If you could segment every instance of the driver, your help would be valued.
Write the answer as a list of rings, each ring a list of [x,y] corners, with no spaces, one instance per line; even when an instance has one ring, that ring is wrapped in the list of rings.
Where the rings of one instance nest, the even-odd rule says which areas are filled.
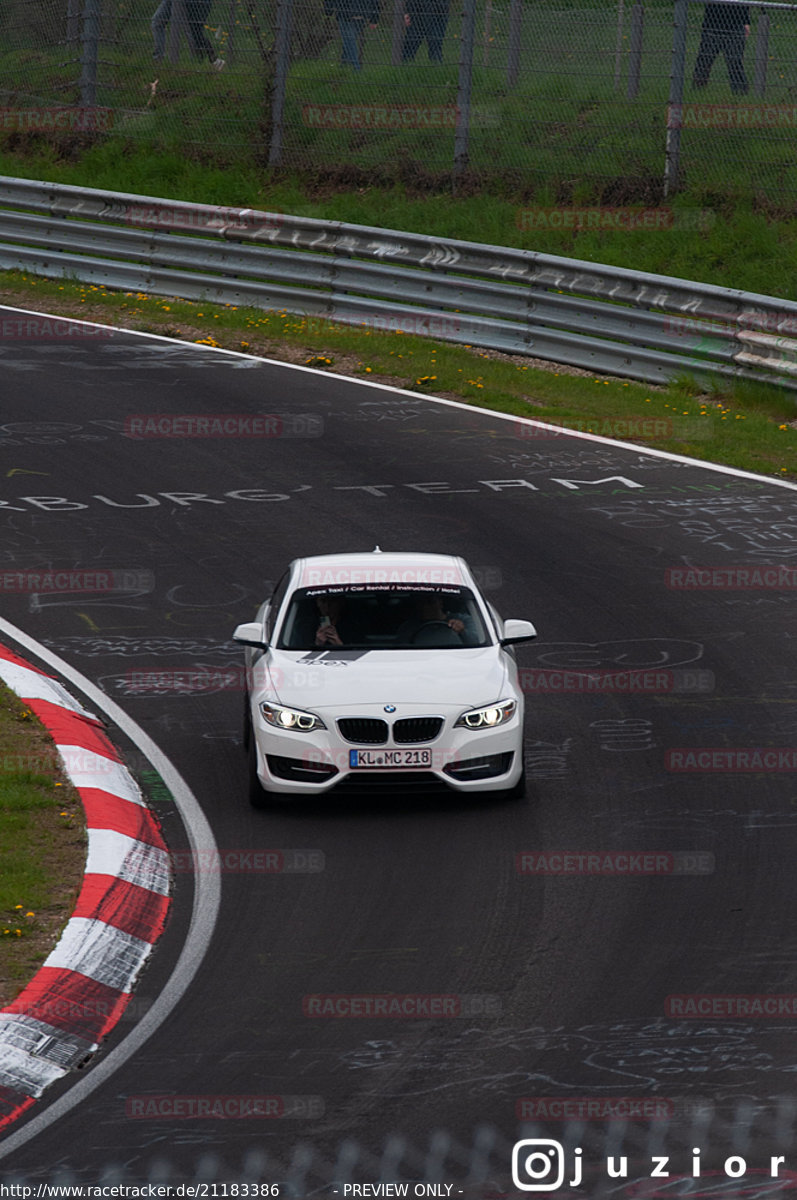
[[[465,628],[464,622],[458,617],[449,615],[444,609],[441,596],[436,593],[421,593],[413,598],[415,611],[413,615],[403,622],[397,632],[397,640],[399,644],[412,642],[415,636],[423,626],[431,622],[441,622],[445,624],[457,635],[461,635]]]

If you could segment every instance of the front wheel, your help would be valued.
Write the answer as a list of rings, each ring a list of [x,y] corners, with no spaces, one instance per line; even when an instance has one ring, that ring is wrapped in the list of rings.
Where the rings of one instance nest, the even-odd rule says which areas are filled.
[[[254,733],[250,729],[248,739],[248,792],[250,805],[258,810],[267,807],[269,800],[268,794],[263,788],[257,773],[257,757]]]
[[[242,740],[244,749],[248,750],[250,745],[251,735],[251,720],[249,695],[245,691],[244,696],[244,701],[242,717]]]

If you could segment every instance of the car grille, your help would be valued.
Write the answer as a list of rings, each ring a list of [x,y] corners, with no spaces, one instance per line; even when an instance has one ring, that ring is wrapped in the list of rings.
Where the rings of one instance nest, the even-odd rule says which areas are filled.
[[[393,725],[393,740],[399,744],[406,744],[428,742],[437,737],[443,725],[443,719],[439,717],[419,717],[399,719]]]
[[[388,733],[387,722],[381,719],[369,718],[341,718],[338,722],[338,727],[344,739],[354,744],[383,744],[387,741]]]

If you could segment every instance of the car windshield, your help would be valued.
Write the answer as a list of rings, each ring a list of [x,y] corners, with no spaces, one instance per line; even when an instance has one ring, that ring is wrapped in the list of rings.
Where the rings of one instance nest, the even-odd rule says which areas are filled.
[[[340,646],[352,649],[446,649],[482,647],[491,644],[480,609],[471,590],[462,586],[413,587],[402,584],[339,586],[298,589],[291,597],[277,640],[278,649],[297,650],[333,649]]]

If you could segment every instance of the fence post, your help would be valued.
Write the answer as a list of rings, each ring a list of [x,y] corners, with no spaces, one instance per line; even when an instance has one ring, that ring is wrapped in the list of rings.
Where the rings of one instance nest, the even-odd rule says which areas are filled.
[[[236,55],[236,41],[235,37],[236,27],[236,19],[237,11],[236,0],[229,0],[227,24],[228,22],[228,34],[225,47],[227,61],[230,65],[234,62]]]
[[[688,12],[688,0],[675,0],[669,100],[668,104],[665,155],[664,196],[667,197],[677,191],[679,181],[682,115],[685,69],[686,43]]]
[[[621,70],[621,64],[622,44],[624,21],[624,0],[618,0],[618,9],[615,54],[614,85],[614,90],[617,91],[619,87]]]
[[[395,67],[401,65],[404,36],[406,26],[404,18],[405,8],[405,0],[393,0],[391,55],[391,65]]]
[[[85,0],[81,41],[81,68],[80,89],[81,105],[85,108],[95,107],[96,103],[97,69],[100,14],[100,0]]]
[[[460,41],[460,53],[456,121],[454,145],[453,180],[454,191],[468,164],[469,158],[470,111],[472,87],[472,72],[476,9],[476,0],[464,0]]]
[[[643,43],[644,23],[644,5],[637,0],[632,9],[628,82],[627,83],[627,98],[631,100],[637,97],[639,89]]]
[[[290,58],[290,47],[292,8],[292,0],[278,0],[276,16],[275,63],[271,112],[271,136],[268,160],[268,166],[278,166],[281,160],[283,146],[285,98]]]
[[[770,19],[768,9],[762,8],[759,12],[756,35],[754,81],[754,93],[762,98],[766,91]]]
[[[520,53],[522,33],[523,0],[511,0],[509,24],[509,37],[507,71],[507,87],[512,88],[516,85],[519,72]]]

